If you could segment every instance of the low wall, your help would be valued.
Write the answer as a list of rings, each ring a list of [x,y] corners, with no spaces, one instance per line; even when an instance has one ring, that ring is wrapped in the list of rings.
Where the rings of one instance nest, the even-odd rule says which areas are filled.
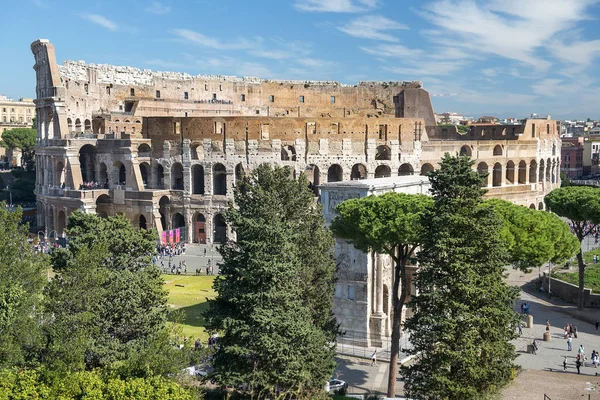
[[[555,296],[572,303],[577,304],[578,300],[578,286],[555,278],[551,278],[551,293]],[[584,292],[584,307],[600,308],[600,294],[593,294],[591,289],[585,287]],[[544,291],[548,292],[548,277],[545,273],[543,280],[543,285]]]

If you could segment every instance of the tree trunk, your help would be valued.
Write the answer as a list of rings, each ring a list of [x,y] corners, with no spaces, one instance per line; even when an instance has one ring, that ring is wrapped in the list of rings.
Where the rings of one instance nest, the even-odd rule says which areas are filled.
[[[584,276],[585,266],[584,262],[581,247],[577,255],[579,275],[578,300],[578,309],[583,311],[584,305]]]
[[[395,397],[395,391],[398,368],[398,362],[400,347],[400,343],[402,311],[406,297],[407,289],[406,270],[405,263],[406,258],[403,257],[397,261],[394,269],[395,277],[392,296],[393,302],[393,309],[392,330],[390,356],[387,397]],[[398,295],[400,283],[402,287],[400,295]]]

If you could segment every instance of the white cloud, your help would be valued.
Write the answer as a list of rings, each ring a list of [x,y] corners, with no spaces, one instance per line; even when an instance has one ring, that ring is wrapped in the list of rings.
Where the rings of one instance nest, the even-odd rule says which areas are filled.
[[[171,7],[163,5],[158,1],[152,1],[149,7],[146,8],[145,11],[154,14],[160,15],[168,13],[171,11]]]
[[[351,36],[361,38],[394,42],[398,40],[397,38],[385,32],[399,30],[408,29],[407,26],[396,22],[386,17],[376,15],[372,15],[355,19],[345,26],[338,27],[339,30]]]
[[[459,61],[436,61],[425,61],[414,63],[408,67],[384,67],[385,70],[401,75],[399,78],[405,80],[415,79],[419,80],[424,76],[445,76],[450,75],[460,69],[465,65],[465,62]]]
[[[362,12],[372,10],[378,6],[379,0],[297,0],[293,7],[301,11],[320,12],[327,12],[350,13]]]
[[[42,0],[32,0],[33,3],[36,7],[43,8],[47,9],[50,8],[50,5],[46,2]]]
[[[234,50],[247,49],[255,47],[257,43],[256,41],[252,41],[242,38],[237,39],[235,42],[225,43],[216,38],[210,37],[194,31],[186,29],[176,29],[171,31],[182,40],[194,44],[220,50]]]
[[[326,70],[330,70],[334,68],[338,65],[336,62],[315,58],[302,58],[295,60],[295,63],[299,64],[305,67],[321,71]]]
[[[359,47],[363,52],[379,57],[402,58],[410,59],[414,59],[422,57],[426,54],[424,50],[418,49],[412,49],[400,44],[395,44],[391,45],[385,44],[369,47]]]
[[[485,77],[493,78],[497,76],[499,72],[499,69],[497,68],[485,68],[481,70],[482,75],[487,76]]]
[[[105,28],[111,31],[116,31],[120,28],[119,27],[116,23],[108,19],[101,15],[95,14],[85,14],[81,17],[95,24]]]

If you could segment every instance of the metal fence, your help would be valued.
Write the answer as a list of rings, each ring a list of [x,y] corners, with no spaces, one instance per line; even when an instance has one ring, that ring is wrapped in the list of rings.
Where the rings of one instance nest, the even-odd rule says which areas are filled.
[[[354,332],[346,332],[345,334],[338,336],[336,351],[338,354],[362,358],[370,359],[375,351],[377,360],[389,361],[391,348],[391,337],[382,337],[381,340],[372,340],[370,348],[366,346],[367,342],[366,337],[362,334],[358,334]],[[403,332],[400,339],[400,360],[408,356],[405,351],[412,347],[408,334]]]

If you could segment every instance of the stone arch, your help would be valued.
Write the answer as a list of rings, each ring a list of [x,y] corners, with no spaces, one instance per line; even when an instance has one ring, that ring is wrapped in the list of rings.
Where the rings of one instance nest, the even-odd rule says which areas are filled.
[[[92,125],[90,120],[89,119],[85,119],[84,124],[84,131],[87,133],[91,133],[92,129]]]
[[[296,161],[296,152],[294,146],[288,145],[284,146],[282,146],[281,151],[281,160],[284,161]]]
[[[507,163],[506,170],[506,182],[510,184],[514,184],[515,182],[515,163],[511,160],[510,159]]]
[[[146,217],[142,214],[140,214],[137,223],[138,221],[138,227],[141,229],[148,230]]]
[[[464,145],[460,148],[459,156],[466,156],[471,157],[472,155],[472,151],[470,146]]]
[[[191,158],[194,160],[198,160],[203,159],[204,154],[203,145],[200,143],[193,143],[191,147]]]
[[[213,166],[213,195],[227,195],[227,174],[225,166],[222,164],[218,163]]]
[[[367,169],[365,165],[358,163],[360,164],[354,164],[351,170],[351,180],[367,179]]]
[[[305,174],[307,175],[307,179],[309,183],[309,187],[313,192],[317,197],[319,193],[318,191],[318,187],[320,184],[320,170],[317,165],[311,164],[306,167]]]
[[[114,169],[113,180],[115,184],[115,185],[119,185],[123,186],[126,185],[126,169],[123,163],[119,161],[115,161],[113,165]]]
[[[412,175],[414,174],[414,170],[412,165],[408,163],[404,163],[399,167],[398,174],[400,176],[405,176]]]
[[[544,181],[545,173],[545,169],[544,171],[545,166],[545,162],[542,158],[540,161],[539,168],[539,176],[538,180],[540,183]]]
[[[144,161],[144,163],[139,164],[140,174],[141,174],[142,182],[144,189],[148,188],[150,167],[148,163]]]
[[[138,152],[138,156],[150,156],[152,151],[150,146],[148,144],[144,143],[143,143],[139,145],[137,150]]]
[[[169,206],[170,202],[170,201],[169,197],[165,195],[166,196],[162,196],[159,200],[159,213],[161,217],[161,221],[162,229],[163,231],[167,230],[166,220],[167,212],[167,207]]]
[[[343,180],[343,171],[342,167],[338,164],[333,164],[328,168],[327,182],[338,182]]]
[[[96,177],[95,170],[96,155],[97,151],[96,147],[90,144],[86,144],[79,149],[79,159],[81,175],[83,182],[90,182],[95,181]]]
[[[77,132],[81,132],[82,130],[81,120],[78,117],[75,121],[75,131]]]
[[[99,166],[99,182],[104,188],[108,188],[108,182],[109,184],[108,176],[107,167],[105,163],[101,162]]]
[[[420,176],[421,175],[427,176],[430,171],[431,173],[434,169],[433,165],[429,163],[422,164]]]
[[[556,156],[556,145],[557,144],[553,143],[552,148],[552,156]]]
[[[155,172],[153,175],[155,178],[155,188],[162,189],[164,189],[164,169],[162,165],[160,164],[156,164],[155,167]]]
[[[240,180],[244,175],[245,173],[244,168],[242,163],[238,163],[235,168],[235,180],[236,182]]]
[[[202,165],[196,164],[192,166],[192,194],[199,194],[204,195],[204,169]]]
[[[538,210],[544,210],[544,204],[543,202],[539,202],[538,206]]]
[[[205,216],[201,213],[197,213],[194,218],[194,230],[193,241],[196,243],[202,243],[202,244],[206,243],[206,221]]]
[[[171,168],[171,189],[176,190],[184,190],[184,185],[183,166],[178,162],[174,162]]]
[[[552,166],[551,159],[549,158],[547,159],[546,168],[546,181],[551,182],[551,172]]]
[[[535,210],[536,210],[536,205],[532,203],[533,204],[530,204],[529,208]]]
[[[73,122],[71,118],[67,118],[67,123],[68,131],[71,132],[73,131]]]
[[[493,155],[496,156],[501,156],[503,155],[503,151],[502,146],[498,145],[496,145],[493,150]]]
[[[557,182],[556,175],[557,165],[556,160],[552,160],[551,177],[551,181],[552,183],[556,183]]]
[[[526,184],[527,182],[527,163],[523,160],[519,162],[518,171],[518,183],[521,184]]]
[[[173,214],[171,219],[172,223],[172,229],[183,228],[185,228],[185,220],[184,216],[181,213],[177,212]]]
[[[537,171],[537,164],[536,160],[532,160],[530,164],[529,173],[529,182],[532,183],[536,183],[537,181],[538,172]]]
[[[376,152],[375,160],[391,160],[391,150],[389,146],[385,145],[381,145],[377,147]]]
[[[375,176],[373,177],[378,178],[391,177],[391,170],[389,166],[387,165],[380,165],[376,168],[375,172]]]
[[[480,162],[477,167],[477,170],[480,175],[483,179],[482,186],[486,188],[489,184],[489,174],[488,167],[487,163],[483,162]]]
[[[66,216],[64,211],[63,210],[59,210],[57,214],[57,220],[56,231],[57,235],[63,236],[64,230],[66,226]]]
[[[105,218],[112,213],[111,198],[106,194],[101,194],[96,200],[96,211],[97,215],[98,215]]]
[[[497,187],[502,186],[502,165],[499,163],[495,163],[493,169],[492,186]]]
[[[227,238],[227,225],[225,219],[222,214],[216,214],[213,218],[213,225],[214,229],[213,242],[222,244],[226,242]]]
[[[64,173],[65,171],[64,165],[62,161],[58,161],[56,165],[56,167],[54,171],[54,176],[53,180],[54,186],[62,187],[65,181]]]

